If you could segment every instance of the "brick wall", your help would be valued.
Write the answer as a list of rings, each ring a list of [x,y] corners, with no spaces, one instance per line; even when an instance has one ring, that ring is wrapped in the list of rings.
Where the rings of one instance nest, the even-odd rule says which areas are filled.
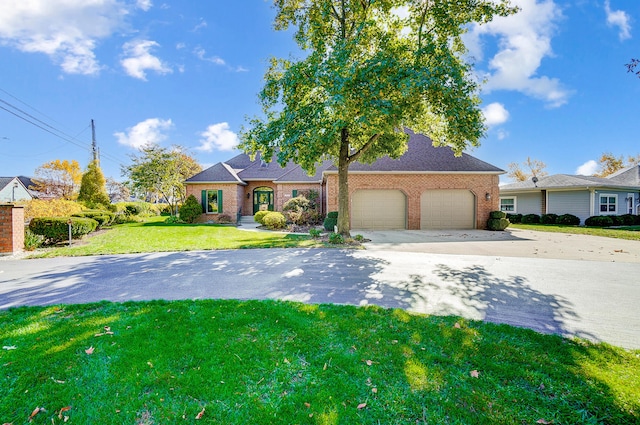
[[[186,197],[193,194],[200,203],[201,199],[201,190],[222,190],[223,207],[222,214],[226,214],[231,218],[232,222],[236,222],[239,205],[238,201],[241,200],[242,186],[235,184],[197,184],[191,183],[186,186]],[[215,221],[218,214],[203,214],[198,221],[200,222]]]
[[[499,176],[492,174],[349,174],[349,198],[352,198],[354,191],[361,189],[399,189],[407,196],[407,228],[411,230],[420,230],[420,197],[425,190],[438,189],[469,189],[476,197],[476,227],[480,229],[486,228],[486,223],[489,217],[489,213],[499,209]],[[326,211],[338,211],[338,174],[328,174],[327,178],[326,191]],[[490,200],[486,200],[486,193],[490,193]]]
[[[0,205],[0,254],[9,254],[21,251],[24,247],[24,208],[20,206],[16,206],[9,204]]]
[[[313,190],[317,192],[319,196],[317,201],[322,213],[322,208],[324,204],[322,187],[320,184],[306,183],[282,183],[277,185],[276,194],[276,199],[275,208],[277,211],[281,211],[285,203],[292,198],[293,190],[302,191],[309,190]]]

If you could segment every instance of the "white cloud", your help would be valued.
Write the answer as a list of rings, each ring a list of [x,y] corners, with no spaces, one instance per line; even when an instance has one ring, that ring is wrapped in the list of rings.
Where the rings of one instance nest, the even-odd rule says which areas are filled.
[[[496,102],[489,104],[485,107],[482,110],[485,120],[485,124],[490,127],[497,125],[502,124],[508,120],[509,116],[509,112],[505,108],[503,104]]]
[[[239,143],[239,139],[236,133],[230,131],[228,123],[224,122],[207,126],[207,130],[199,134],[204,138],[200,140],[201,145],[196,149],[201,151],[210,152],[214,150],[225,151],[230,151],[236,148]]]
[[[509,136],[509,133],[503,129],[499,129],[497,132],[497,136],[498,140],[503,140]]]
[[[137,0],[136,3],[136,7],[145,11],[148,11],[153,5],[151,0]]]
[[[579,166],[576,170],[576,174],[578,175],[582,175],[589,176],[595,174],[598,168],[598,163],[594,160],[590,160]]]
[[[506,17],[498,17],[488,24],[482,25],[474,25],[465,39],[471,54],[477,60],[482,60],[482,55],[480,37],[489,35],[497,37],[499,50],[489,62],[489,74],[482,76],[488,79],[483,89],[487,92],[494,90],[514,90],[544,101],[551,107],[557,107],[566,103],[570,93],[562,85],[558,79],[536,75],[544,57],[552,56],[551,40],[556,28],[556,22],[563,17],[560,8],[551,0],[521,0],[516,3],[521,9],[517,14]]]
[[[138,123],[132,127],[127,128],[126,132],[118,132],[114,133],[120,144],[132,147],[138,149],[146,145],[153,144],[158,144],[167,138],[167,134],[162,133],[174,127],[171,119],[165,120],[157,118],[150,118]]]
[[[126,6],[117,0],[95,0],[91,1],[81,0],[2,0],[0,4],[0,44],[11,46],[25,52],[46,54],[68,74],[98,74],[101,68],[95,56],[94,50],[98,41],[111,35],[122,26],[127,13]]]
[[[196,47],[198,48],[194,49],[194,54],[201,60],[213,63],[217,65],[226,65],[226,62],[221,58],[217,56],[213,56],[209,57],[206,56],[206,50],[201,47]]]
[[[171,73],[172,69],[155,56],[150,53],[152,48],[159,46],[157,42],[149,40],[134,40],[123,45],[124,53],[127,57],[120,62],[128,75],[146,81],[146,71],[151,70],[161,74]]]
[[[625,12],[621,10],[611,10],[609,0],[605,0],[605,9],[607,20],[607,25],[618,27],[619,31],[618,34],[621,41],[631,38],[631,30],[630,19],[629,15]]]
[[[205,28],[208,26],[207,22],[203,19],[201,18],[199,23],[192,29],[192,32],[198,32],[200,29]]]

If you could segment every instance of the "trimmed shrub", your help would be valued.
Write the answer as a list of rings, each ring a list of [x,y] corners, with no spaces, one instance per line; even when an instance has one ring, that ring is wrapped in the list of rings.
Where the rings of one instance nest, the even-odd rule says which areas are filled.
[[[103,210],[86,210],[80,213],[74,214],[73,213],[72,217],[82,217],[94,219],[98,222],[98,227],[106,226],[111,224],[115,218],[115,214],[109,211]]]
[[[321,232],[319,229],[311,228],[309,231],[310,236],[315,239],[320,237],[321,233]]]
[[[326,231],[334,231],[334,229],[337,224],[337,217],[331,217],[328,215],[332,213],[329,213],[325,219],[324,218],[323,226]]]
[[[585,220],[585,226],[594,227],[608,227],[613,225],[613,221],[611,217],[612,216],[591,216]]]
[[[618,217],[622,220],[622,224],[626,226],[630,226],[635,224],[635,220],[637,216],[635,216],[631,214],[625,214]]]
[[[522,216],[521,223],[524,224],[536,224],[540,223],[540,216],[536,214],[527,214]]]
[[[365,239],[363,235],[359,234],[357,234],[354,236],[354,240],[358,242],[364,242]]]
[[[194,195],[189,195],[184,203],[180,208],[179,213],[180,220],[181,220],[187,223],[192,223],[203,213],[203,209],[201,204],[195,197]]]
[[[262,225],[265,225],[264,221],[264,217],[272,211],[268,211],[264,210],[266,211],[259,211],[255,213],[254,217],[254,221]]]
[[[286,226],[286,220],[283,214],[279,212],[270,211],[264,216],[263,221],[265,226],[269,229],[284,229]]]
[[[623,219],[619,216],[609,216],[612,220],[614,226],[620,226],[624,224]]]
[[[343,244],[345,241],[343,235],[342,235],[338,233],[331,233],[329,236],[328,241],[329,243],[334,244]]]
[[[337,221],[338,216],[338,212],[336,211],[331,211],[333,212],[328,212],[327,215],[328,218],[335,218]]]
[[[574,215],[570,214],[564,214],[557,217],[556,224],[563,225],[569,225],[576,226],[580,224],[580,218]]]
[[[511,223],[516,224],[521,223],[523,215],[521,214],[507,214],[506,217],[510,222]]]
[[[89,218],[75,217],[46,217],[42,218],[34,218],[29,225],[29,228],[34,234],[43,236],[47,243],[58,243],[68,239],[69,235],[68,221],[71,221],[71,234],[73,239],[78,239],[96,229],[98,225],[97,221]]]
[[[550,213],[548,214],[543,214],[540,218],[540,223],[543,224],[555,224],[557,223],[558,215],[556,214]]]
[[[510,223],[508,219],[504,218],[490,218],[487,222],[487,229],[493,231],[502,231],[506,229],[508,227]]]
[[[502,219],[507,217],[507,215],[505,212],[501,211],[494,211],[490,212],[490,219]]]

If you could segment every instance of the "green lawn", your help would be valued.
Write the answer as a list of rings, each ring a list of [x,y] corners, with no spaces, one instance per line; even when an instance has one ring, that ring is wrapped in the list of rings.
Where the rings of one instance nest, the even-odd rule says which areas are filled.
[[[0,417],[0,423],[25,424],[37,407],[43,409],[33,416],[32,424],[63,424],[66,415],[70,424],[173,424],[177,423],[256,424],[628,424],[640,422],[640,352],[535,333],[529,330],[447,317],[410,315],[406,311],[331,305],[311,305],[270,301],[204,301],[108,303],[0,310]]]
[[[606,228],[586,227],[576,226],[554,225],[530,224],[510,224],[510,228],[549,232],[579,234],[589,235],[640,241],[640,226],[630,226],[614,228]]]
[[[322,242],[314,240],[309,235],[298,235],[281,232],[252,232],[240,230],[233,226],[202,224],[164,224],[165,217],[154,217],[144,222],[116,225],[97,233],[86,236],[80,241],[75,241],[71,247],[65,246],[40,250],[35,256],[40,257],[75,256],[170,251],[224,249],[304,247],[323,246]]]

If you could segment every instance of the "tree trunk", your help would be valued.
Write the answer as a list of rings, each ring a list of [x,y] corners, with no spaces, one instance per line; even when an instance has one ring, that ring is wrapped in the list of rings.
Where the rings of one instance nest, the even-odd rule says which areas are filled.
[[[349,197],[348,180],[349,158],[349,136],[347,128],[343,128],[341,131],[341,143],[338,164],[338,220],[337,222],[338,232],[344,236],[349,237],[350,233]]]

